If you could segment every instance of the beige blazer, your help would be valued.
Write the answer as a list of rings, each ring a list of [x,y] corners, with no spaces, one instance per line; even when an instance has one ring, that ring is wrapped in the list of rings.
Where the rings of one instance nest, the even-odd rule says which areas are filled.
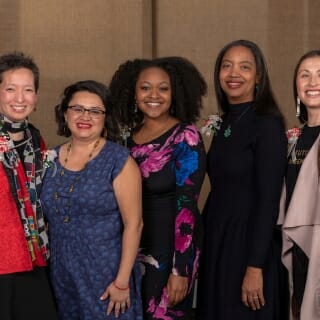
[[[280,210],[278,224],[282,225],[283,241],[282,260],[289,272],[290,296],[292,296],[292,247],[294,242],[304,251],[309,258],[309,264],[306,284],[301,311],[301,320],[320,320],[320,194],[318,164],[317,166],[320,136],[319,136],[303,161],[295,187],[287,212],[285,212],[285,203],[286,191],[284,186],[281,197]],[[294,319],[291,313],[290,319]]]

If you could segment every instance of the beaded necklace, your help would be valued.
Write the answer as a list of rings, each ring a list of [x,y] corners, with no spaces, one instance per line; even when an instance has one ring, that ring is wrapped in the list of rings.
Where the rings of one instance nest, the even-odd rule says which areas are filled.
[[[62,185],[62,181],[65,173],[65,169],[67,162],[68,164],[69,156],[72,146],[72,142],[70,142],[67,148],[66,156],[61,167],[61,170],[59,176],[61,177],[59,178],[60,182],[59,183],[57,178],[56,182],[57,187]],[[71,194],[73,193],[75,186],[79,180],[81,175],[77,175],[70,185],[67,189],[68,190],[69,198],[68,202],[65,207],[67,208],[67,211],[69,211],[71,207]],[[94,144],[92,149],[88,156],[88,159],[85,164],[81,170],[85,169],[86,166],[92,157],[94,152],[98,146],[100,142],[100,137]],[[54,199],[56,203],[55,210],[57,214],[60,214],[60,210],[58,207],[57,202],[60,197],[58,191],[54,191]],[[63,219],[63,223],[69,223],[71,218],[67,215],[65,215]]]

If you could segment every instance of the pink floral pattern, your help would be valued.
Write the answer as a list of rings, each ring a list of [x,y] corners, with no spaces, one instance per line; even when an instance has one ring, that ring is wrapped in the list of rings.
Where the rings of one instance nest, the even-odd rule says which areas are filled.
[[[145,312],[145,319],[158,319],[167,320],[185,318],[193,299],[191,294],[197,274],[200,251],[199,234],[194,231],[202,228],[195,228],[196,224],[201,223],[201,219],[197,204],[198,199],[205,172],[205,151],[200,133],[194,125],[178,124],[162,136],[149,143],[138,145],[129,140],[128,144],[131,149],[131,154],[138,164],[143,178],[143,195],[149,194],[146,201],[151,208],[157,208],[157,203],[149,203],[150,199],[159,199],[164,207],[160,211],[154,210],[142,213],[149,219],[145,219],[144,230],[153,230],[147,239],[146,246],[141,248],[139,255],[143,278],[143,292],[147,292],[144,298]],[[175,275],[187,277],[189,285],[188,290],[190,294],[180,303],[173,307],[168,305],[168,295],[166,286],[170,272]],[[147,248],[155,241],[159,247],[158,238],[171,238],[170,231],[173,235],[173,241],[163,247],[170,251],[163,252],[161,248],[156,250]],[[165,216],[160,219],[165,225],[149,225],[148,221],[154,213]],[[173,230],[163,229],[165,226],[172,225],[172,218],[174,218]],[[162,195],[159,186],[165,190]],[[167,198],[169,203],[164,204]],[[170,197],[165,196],[169,193]]]
[[[192,239],[192,233],[185,233],[181,230],[183,225],[188,225],[193,231],[195,222],[195,218],[190,210],[186,208],[183,208],[178,215],[176,219],[175,232],[175,247],[179,252],[184,253],[190,246]]]

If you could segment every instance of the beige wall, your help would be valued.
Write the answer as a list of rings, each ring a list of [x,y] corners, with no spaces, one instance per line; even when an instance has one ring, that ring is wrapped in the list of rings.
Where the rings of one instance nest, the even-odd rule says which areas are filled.
[[[265,55],[268,64],[274,91],[290,125],[296,123],[294,116],[294,104],[292,96],[292,75],[296,61],[305,51],[315,48],[320,48],[320,24],[318,16],[320,9],[320,0],[266,0],[260,1],[246,0],[91,0],[0,0],[0,54],[14,50],[21,50],[33,56],[41,69],[40,97],[37,112],[32,115],[31,121],[40,128],[49,146],[53,146],[63,140],[56,136],[53,109],[64,87],[72,82],[90,78],[107,83],[119,64],[130,58],[172,55],[185,56],[195,63],[208,81],[209,92],[205,102],[206,108],[203,112],[203,117],[216,110],[212,81],[213,64],[218,52],[227,42],[241,38],[249,39],[259,44]],[[202,195],[201,204],[206,195],[208,186],[206,181]],[[206,146],[211,142],[205,138]]]
[[[63,88],[76,80],[93,79],[107,83],[119,64],[130,58],[145,56],[150,58],[152,54],[151,31],[151,2],[147,0],[89,0],[0,0],[0,54],[14,50],[21,50],[33,56],[40,68],[41,75],[38,108],[31,118],[32,122],[40,128],[49,146],[55,145],[62,140],[57,137],[53,111],[54,105],[58,103]]]

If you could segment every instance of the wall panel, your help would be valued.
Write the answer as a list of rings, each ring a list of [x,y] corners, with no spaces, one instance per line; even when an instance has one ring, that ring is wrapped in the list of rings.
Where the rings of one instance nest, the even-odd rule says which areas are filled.
[[[40,67],[41,74],[39,98],[37,112],[32,115],[31,119],[41,130],[50,146],[54,145],[63,140],[56,136],[56,126],[54,121],[53,108],[58,101],[64,87],[77,80],[92,79],[107,83],[119,64],[130,58],[141,57],[150,57],[152,53],[151,1],[147,0],[93,0],[89,1],[67,0],[48,0],[44,1],[34,0],[10,0],[0,0],[1,11],[0,16],[0,54],[14,50],[21,50],[33,56]]]

